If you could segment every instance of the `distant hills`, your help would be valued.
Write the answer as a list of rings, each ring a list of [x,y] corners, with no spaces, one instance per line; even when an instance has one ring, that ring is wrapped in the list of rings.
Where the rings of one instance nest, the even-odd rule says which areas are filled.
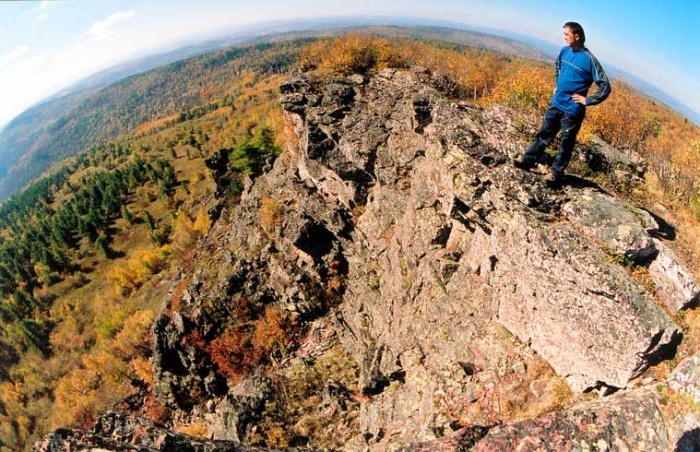
[[[275,23],[260,24],[236,30],[230,34],[223,32],[222,36],[200,42],[185,44],[172,50],[126,62],[96,73],[45,99],[50,100],[86,89],[103,87],[129,76],[147,71],[169,63],[203,54],[227,47],[285,40],[306,37],[335,35],[350,30],[361,30],[390,37],[423,37],[427,39],[435,39],[509,53],[528,58],[548,60],[557,54],[559,47],[546,42],[513,33],[508,36],[503,34],[499,36],[496,30],[487,29],[479,30],[452,22],[421,20],[402,18],[391,18],[390,25],[386,25],[387,20],[382,18],[363,18],[344,17],[335,19],[286,21]]]
[[[5,199],[48,169],[55,163],[80,151],[112,139],[122,134],[134,131],[140,124],[184,112],[193,107],[214,102],[224,97],[228,86],[227,81],[247,70],[265,73],[273,73],[285,70],[296,58],[293,53],[299,51],[302,41],[296,41],[286,45],[274,46],[266,44],[222,50],[165,65],[153,70],[127,77],[106,87],[97,79],[90,80],[88,87],[30,108],[10,123],[0,136],[0,199]]]
[[[0,200],[5,199],[25,186],[57,162],[95,144],[134,130],[139,124],[178,113],[225,95],[225,80],[244,69],[272,70],[288,62],[287,57],[272,61],[262,56],[266,42],[281,42],[296,39],[308,39],[313,36],[328,36],[352,30],[357,30],[389,37],[410,37],[469,45],[536,59],[548,59],[548,55],[518,41],[478,32],[431,26],[418,26],[414,27],[375,25],[351,26],[352,20],[346,21],[285,23],[271,26],[275,34],[262,35],[262,29],[250,29],[239,35],[210,40],[116,66],[96,74],[63,90],[45,101],[28,109],[8,124],[0,135]],[[248,52],[244,66],[226,67],[227,62]],[[303,26],[304,31],[288,31]]]

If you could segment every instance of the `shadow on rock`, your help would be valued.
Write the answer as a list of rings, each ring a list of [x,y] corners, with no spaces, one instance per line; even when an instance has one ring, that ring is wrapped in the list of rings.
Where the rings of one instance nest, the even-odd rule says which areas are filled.
[[[663,336],[663,331],[655,335],[648,349],[656,349],[649,353],[644,352],[645,361],[644,366],[639,373],[640,374],[650,367],[656,366],[657,365],[664,361],[671,360],[676,357],[677,350],[683,338],[683,334],[680,332],[674,332],[671,337],[670,341],[664,347],[656,347]]]
[[[672,241],[676,239],[676,233],[675,228],[663,219],[654,213],[646,209],[643,209],[658,223],[658,229],[649,233],[655,238]]]
[[[570,174],[566,174],[558,184],[562,186],[565,185],[574,188],[580,189],[587,188],[591,188],[606,194],[610,194],[596,183],[588,179],[583,178],[576,175]]]
[[[700,428],[695,428],[691,430],[684,433],[678,441],[674,449],[674,452],[692,452],[700,450]]]

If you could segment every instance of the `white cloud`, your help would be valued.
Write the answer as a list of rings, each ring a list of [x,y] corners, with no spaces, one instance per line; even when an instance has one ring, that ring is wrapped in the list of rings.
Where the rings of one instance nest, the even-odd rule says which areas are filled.
[[[50,70],[50,60],[49,55],[45,54],[18,59],[27,52],[23,50],[14,54],[12,63],[8,64],[0,59],[0,97],[3,102],[3,108],[0,112],[0,124],[8,121],[35,102],[51,94],[51,89],[56,90],[51,81],[47,81],[45,76]],[[8,52],[5,56],[13,52]]]
[[[50,16],[49,11],[50,6],[52,2],[48,1],[44,0],[46,1],[42,1],[37,10],[37,19],[42,21],[47,19]]]
[[[30,49],[30,47],[26,45],[15,47],[15,48],[3,54],[0,54],[0,64],[5,65],[10,63],[16,61],[25,55]]]
[[[118,22],[130,19],[136,15],[136,10],[125,12],[118,12],[114,13],[104,20],[96,22],[92,25],[88,32],[91,35],[96,38],[104,38],[110,36],[114,32],[113,28]]]

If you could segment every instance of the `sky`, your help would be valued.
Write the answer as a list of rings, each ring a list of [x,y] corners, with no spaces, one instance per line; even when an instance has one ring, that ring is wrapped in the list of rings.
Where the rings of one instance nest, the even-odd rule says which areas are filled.
[[[35,103],[98,71],[124,61],[170,49],[190,39],[212,37],[226,29],[234,33],[237,28],[266,21],[335,16],[407,16],[419,18],[448,20],[474,26],[495,28],[527,35],[564,46],[561,26],[568,21],[578,21],[585,29],[587,46],[602,62],[617,66],[658,87],[700,115],[700,39],[695,35],[700,27],[700,0],[612,0],[601,2],[546,0],[310,0],[82,0],[16,1],[0,0],[0,127]]]

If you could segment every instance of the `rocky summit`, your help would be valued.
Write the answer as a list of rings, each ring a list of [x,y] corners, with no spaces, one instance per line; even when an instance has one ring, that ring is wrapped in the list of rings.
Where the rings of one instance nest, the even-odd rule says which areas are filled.
[[[339,343],[359,370],[354,392],[331,380],[324,388],[324,414],[357,410],[357,423],[330,427],[329,434],[345,435],[344,450],[666,450],[692,442],[686,431],[666,428],[657,392],[636,377],[674,354],[683,336],[672,316],[697,304],[700,288],[674,251],[667,223],[656,214],[621,199],[587,179],[569,174],[561,187],[548,187],[540,174],[520,170],[509,164],[530,138],[535,126],[504,107],[483,108],[453,101],[436,89],[432,74],[419,68],[410,71],[386,70],[372,76],[320,79],[300,73],[281,85],[281,102],[290,132],[284,152],[265,173],[249,181],[235,207],[224,203],[209,234],[200,242],[193,266],[180,272],[154,326],[154,395],[179,415],[207,420],[207,437],[229,451],[250,443],[278,390],[275,379],[295,362],[309,363]],[[225,379],[200,344],[215,339],[240,314],[232,300],[243,298],[252,306],[274,306],[298,318],[299,345],[280,359],[251,370],[248,379]],[[639,163],[624,165],[615,150],[598,141],[581,153],[632,184],[643,176]],[[71,447],[116,445],[167,451],[155,443],[139,443],[120,429],[124,442],[99,426],[91,434],[72,433]],[[192,443],[177,450],[214,450],[216,446],[191,438]],[[569,403],[571,398],[585,392],[609,396]],[[69,450],[47,439],[37,450]],[[157,429],[130,419],[124,426]],[[633,266],[646,269],[643,280],[629,270]],[[682,425],[689,432],[699,427],[693,419]],[[314,438],[300,436],[300,445],[314,445]]]

